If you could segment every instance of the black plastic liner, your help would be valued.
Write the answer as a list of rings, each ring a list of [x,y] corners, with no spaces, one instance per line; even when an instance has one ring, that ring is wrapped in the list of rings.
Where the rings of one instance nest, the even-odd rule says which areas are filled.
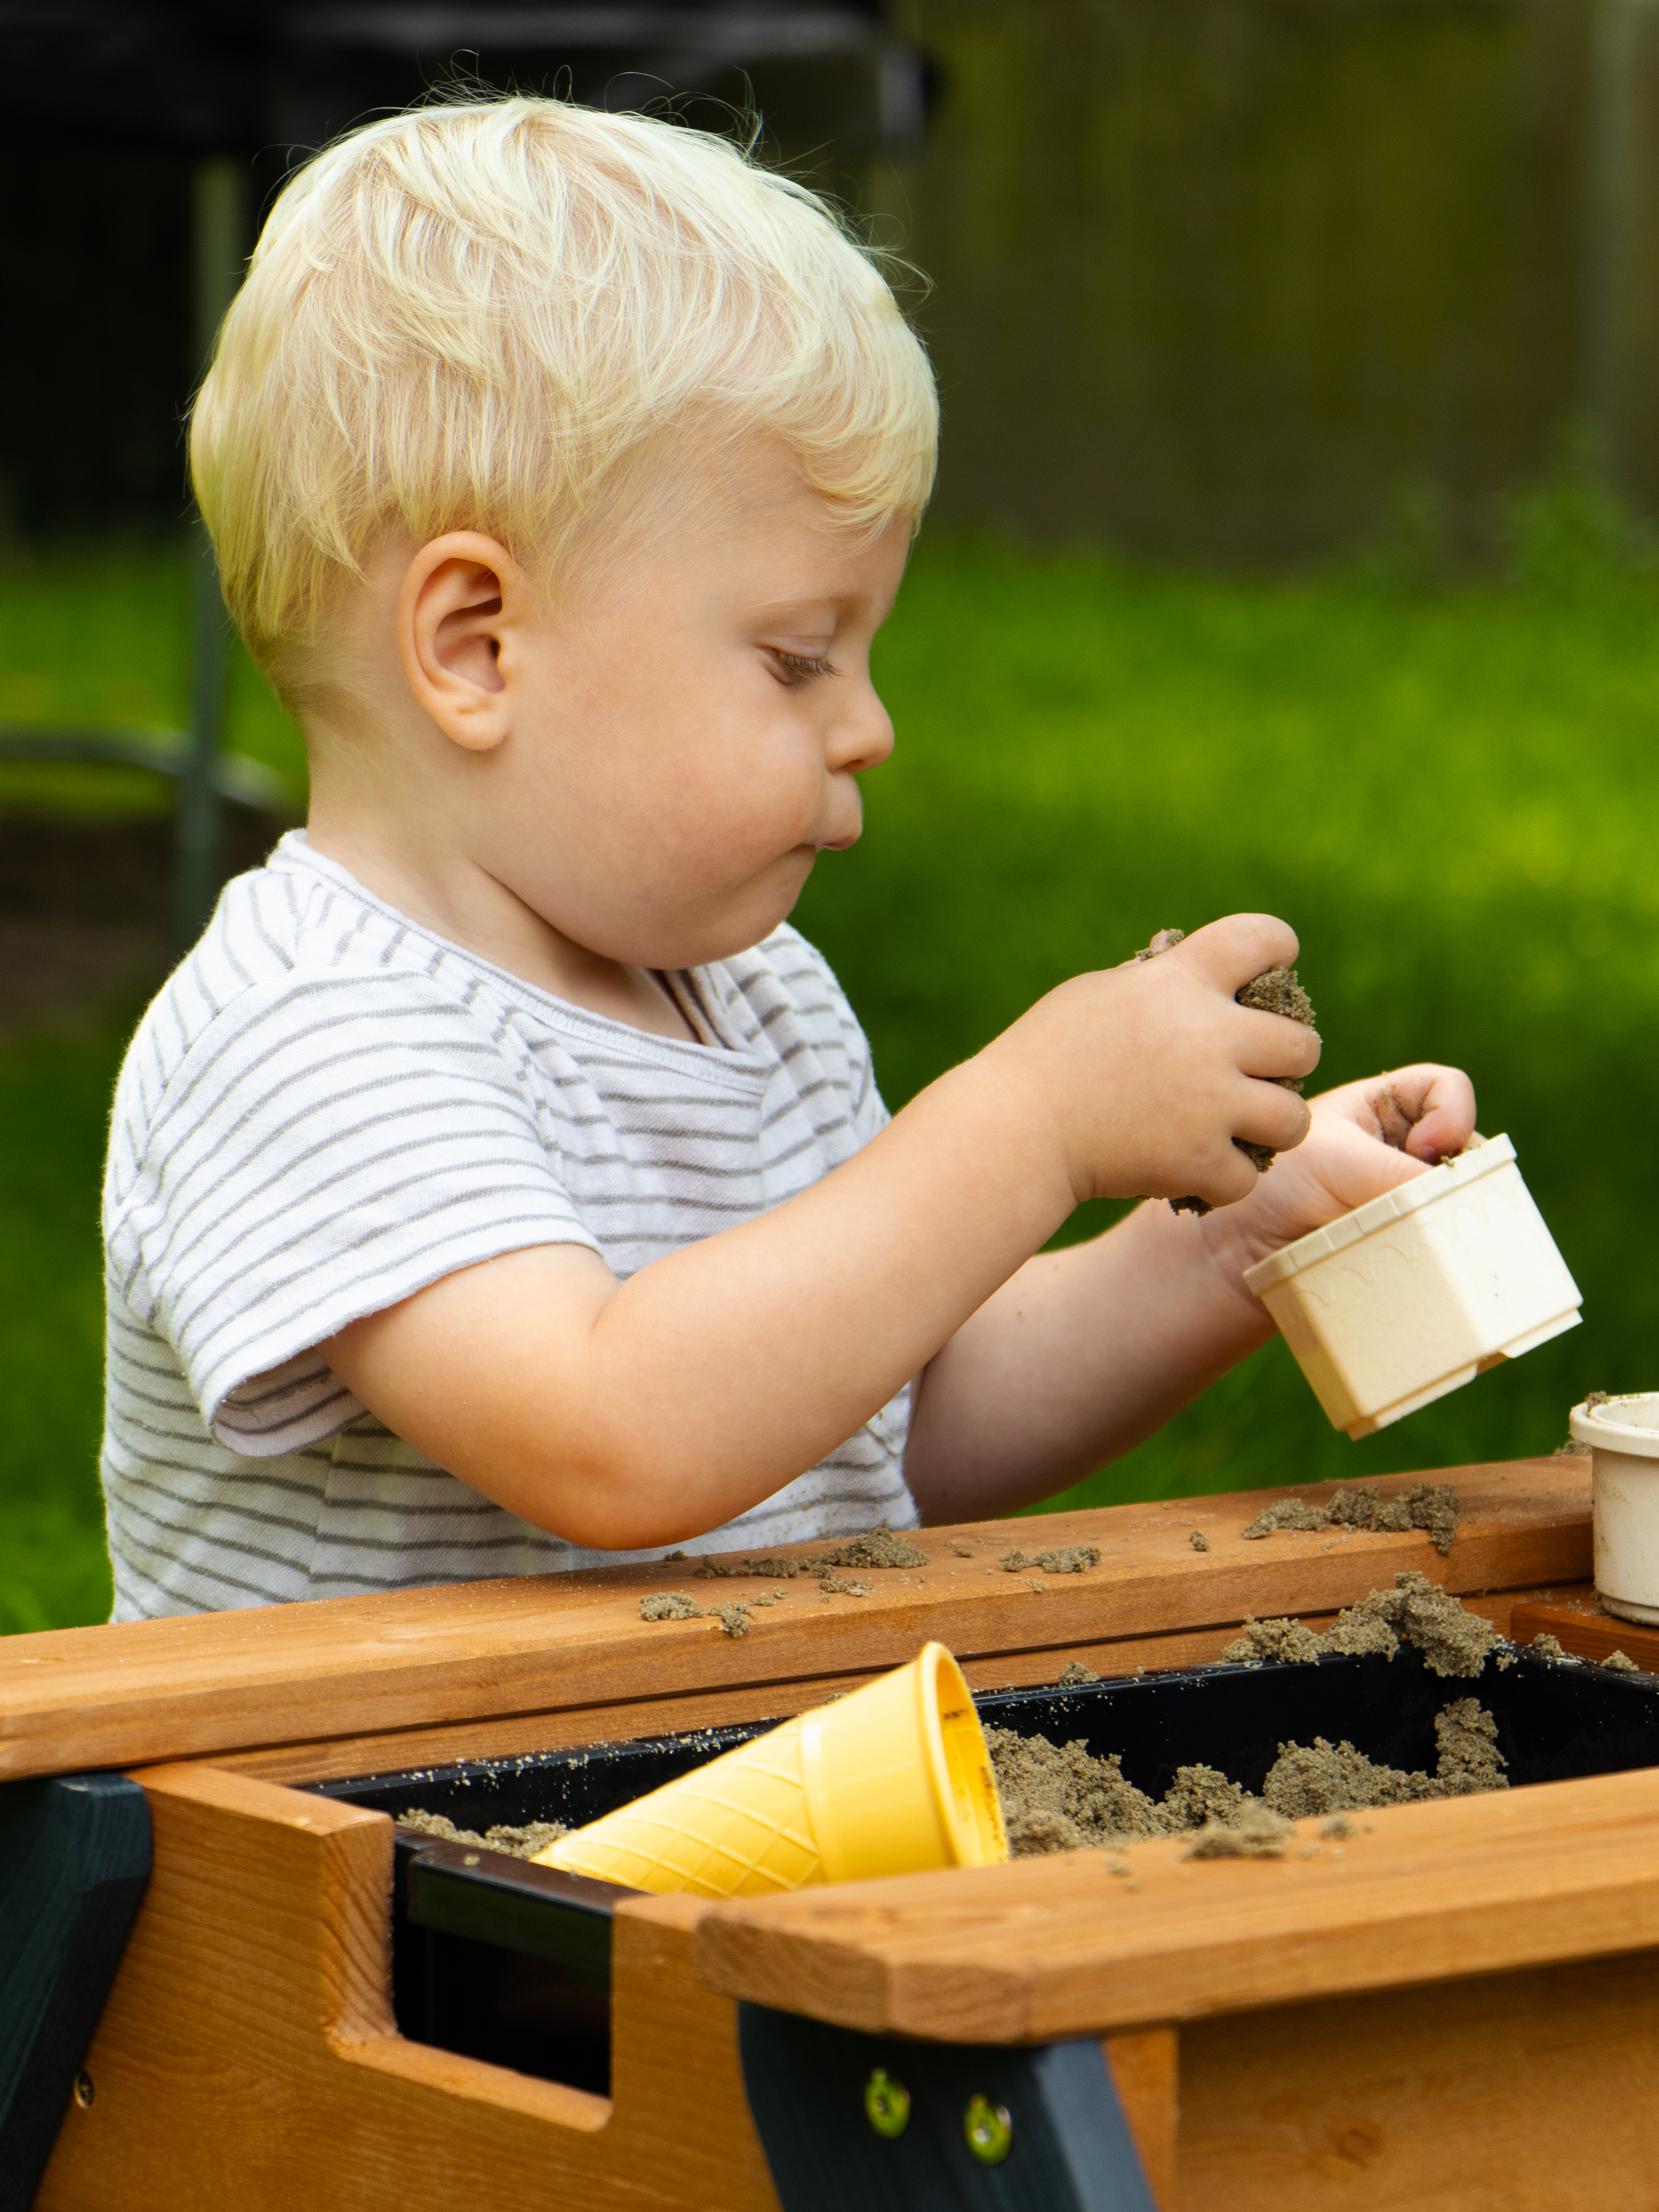
[[[1305,1664],[1221,1665],[1081,1686],[988,1692],[975,1700],[983,1723],[1064,1742],[1080,1740],[1095,1756],[1120,1753],[1127,1778],[1158,1798],[1182,1765],[1207,1764],[1256,1793],[1285,1742],[1346,1740],[1382,1765],[1432,1772],[1437,1759],[1434,1718],[1447,1704],[1473,1694],[1494,1716],[1512,1787],[1659,1765],[1659,1678],[1559,1662],[1498,1646],[1476,1678],[1437,1676],[1409,1646],[1394,1656],[1329,1656]],[[394,2003],[400,2031],[411,2039],[603,2093],[609,2087],[609,1970],[611,1907],[627,1891],[535,1867],[488,1850],[441,1844],[400,1829],[393,1929]],[[315,1793],[399,1815],[410,1808],[439,1814],[471,1830],[551,1820],[580,1826],[691,1770],[774,1723],[752,1724],[324,1783]]]

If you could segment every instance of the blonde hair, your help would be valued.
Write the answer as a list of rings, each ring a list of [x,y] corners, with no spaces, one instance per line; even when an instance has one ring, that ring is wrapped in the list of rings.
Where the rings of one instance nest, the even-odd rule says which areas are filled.
[[[608,114],[554,100],[516,98],[426,107],[364,126],[322,153],[287,185],[267,222],[193,410],[190,454],[197,498],[212,537],[227,603],[252,651],[274,674],[309,641],[378,540],[398,530],[421,544],[453,528],[483,528],[550,580],[580,532],[624,498],[626,465],[664,434],[704,419],[775,433],[796,455],[804,477],[857,528],[920,515],[933,485],[938,407],[927,358],[874,263],[820,199],[717,137],[633,114]]]

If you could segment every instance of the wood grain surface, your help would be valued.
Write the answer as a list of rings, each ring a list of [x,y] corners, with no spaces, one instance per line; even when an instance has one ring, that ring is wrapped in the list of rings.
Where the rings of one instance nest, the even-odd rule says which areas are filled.
[[[1358,1833],[1339,1844],[1304,1821],[1282,1860],[1188,1862],[1181,1838],[1134,1844],[1127,1879],[1095,1851],[715,1905],[697,1929],[696,1966],[714,1989],[860,2029],[964,2041],[1024,2042],[1198,2021],[1212,2014],[1659,1946],[1659,1770],[1646,1770],[1451,1801],[1405,1805],[1357,1815]]]
[[[745,1583],[696,1579],[691,1564],[655,1564],[15,1637],[0,1642],[0,1778],[304,1745],[338,1747],[312,1771],[362,1771],[477,1748],[491,1724],[526,1716],[564,1716],[546,1741],[583,1740],[571,1717],[605,1709],[604,1734],[647,1732],[712,1695],[738,1691],[781,1712],[823,1692],[908,1659],[929,1636],[949,1644],[976,1681],[1045,1679],[1070,1656],[1140,1639],[1182,1639],[1272,1613],[1328,1613],[1411,1566],[1460,1593],[1527,1590],[1583,1580],[1590,1571],[1588,1460],[1563,1457],[1435,1471],[1458,1488],[1464,1518],[1455,1545],[1443,1561],[1421,1533],[1288,1532],[1247,1542],[1241,1531],[1269,1502],[1296,1494],[1317,1501],[1334,1486],[1267,1491],[921,1531],[926,1569],[848,1572],[869,1595],[825,1597],[806,1577],[780,1584],[789,1595],[734,1640],[711,1619],[647,1625],[638,1615],[642,1594],[678,1589],[706,1605],[742,1598]],[[1004,1553],[1097,1543],[1103,1559],[1087,1575],[1004,1572]],[[1415,1479],[1403,1474],[1378,1483],[1386,1496]],[[1195,1527],[1210,1549],[1191,1549]]]
[[[118,1980],[85,2064],[95,2093],[89,2106],[71,2104],[36,2204],[44,2212],[386,2212],[387,2206],[491,2204],[531,2212],[777,2212],[777,2201],[744,2102],[732,2006],[696,1983],[688,1954],[701,1904],[677,1897],[630,1901],[615,1925],[613,2092],[610,2100],[403,2040],[394,2031],[388,1995],[392,1823],[384,1816],[195,1765],[145,1773],[156,1833],[156,1869]]]
[[[1651,2086],[1659,2069],[1659,1978],[1651,1951],[1300,2004],[1206,2021],[1182,2031],[1177,2199],[1182,2212],[1578,2212],[1613,2205],[1647,2212],[1659,2199],[1659,2105]]]
[[[1659,1674],[1659,1629],[1626,1621],[1601,1609],[1593,1585],[1577,1590],[1552,1594],[1551,1599],[1518,1601],[1512,1608],[1512,1632],[1517,1641],[1530,1643],[1538,1634],[1553,1634],[1568,1653],[1598,1662],[1620,1650],[1644,1672]]]

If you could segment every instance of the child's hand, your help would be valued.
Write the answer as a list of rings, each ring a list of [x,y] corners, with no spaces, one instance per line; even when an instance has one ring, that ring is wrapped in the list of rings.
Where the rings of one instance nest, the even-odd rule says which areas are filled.
[[[1285,1018],[1238,1006],[1235,992],[1259,974],[1297,959],[1297,939],[1285,924],[1267,915],[1235,915],[1209,925],[1155,958],[1076,978],[1054,990],[981,1056],[1017,1077],[1027,1091],[1027,1126],[1053,1129],[1073,1197],[1197,1194],[1218,1209],[1245,1198],[1257,1181],[1256,1170],[1233,1140],[1239,1138],[1285,1153],[1301,1144],[1310,1127],[1308,1107],[1279,1080],[1306,1077],[1318,1062],[1317,1035]]]
[[[1461,1152],[1474,1133],[1476,1111],[1473,1085],[1462,1071],[1432,1064],[1420,1064],[1342,1086],[1311,1101],[1311,1126],[1306,1139],[1291,1155],[1276,1161],[1247,1199],[1200,1224],[1218,1258],[1238,1271]]]

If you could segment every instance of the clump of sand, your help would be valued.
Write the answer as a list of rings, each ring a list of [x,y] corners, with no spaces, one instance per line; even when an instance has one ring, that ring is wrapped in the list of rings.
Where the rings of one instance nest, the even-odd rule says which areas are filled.
[[[1168,1827],[1153,1801],[1125,1778],[1118,1754],[1095,1759],[1079,1740],[1059,1747],[1044,1736],[1023,1737],[1008,1729],[993,1727],[985,1731],[1008,1831],[1011,1851],[1016,1856],[1035,1855],[1165,1833]]]
[[[1332,1814],[1391,1804],[1481,1793],[1508,1788],[1504,1757],[1498,1748],[1496,1719],[1470,1696],[1449,1705],[1435,1718],[1438,1756],[1435,1774],[1399,1770],[1372,1761],[1346,1740],[1334,1746],[1320,1736],[1310,1748],[1293,1743],[1284,1745],[1263,1785],[1262,1801],[1290,1820]]]
[[[1100,1547],[1092,1544],[1054,1548],[1030,1556],[1016,1548],[1003,1557],[1000,1563],[1005,1571],[1016,1574],[1036,1570],[1054,1574],[1085,1573],[1097,1565],[1101,1557]]]
[[[1210,1821],[1196,1834],[1182,1856],[1190,1859],[1212,1859],[1237,1857],[1282,1857],[1293,1831],[1290,1821],[1258,1801],[1248,1801],[1245,1809],[1235,1821]]]
[[[740,1603],[734,1602],[717,1608],[703,1608],[680,1593],[665,1592],[648,1595],[640,1600],[640,1617],[647,1622],[677,1621],[699,1618],[715,1618],[726,1635],[736,1639],[747,1633],[752,1624],[750,1607],[775,1605],[785,1595],[781,1591],[762,1595]]]
[[[763,1556],[728,1562],[706,1559],[696,1571],[698,1579],[754,1578],[791,1580],[803,1574],[817,1575],[826,1588],[839,1594],[867,1595],[867,1590],[840,1582],[836,1574],[836,1568],[890,1569],[927,1566],[930,1555],[902,1534],[893,1532],[885,1519],[875,1528],[827,1552],[793,1558]]]
[[[874,1528],[817,1558],[813,1565],[870,1569],[927,1566],[930,1555],[903,1535],[893,1533],[884,1520]]]
[[[1391,1590],[1374,1590],[1358,1604],[1344,1611],[1328,1630],[1318,1635],[1294,1620],[1246,1620],[1240,1636],[1224,1648],[1223,1658],[1238,1663],[1288,1660],[1310,1662],[1327,1654],[1356,1655],[1376,1651],[1391,1657],[1401,1640],[1420,1650],[1430,1669],[1442,1677],[1478,1677],[1498,1637],[1486,1618],[1467,1611],[1455,1596],[1414,1569],[1397,1573]]]
[[[398,1817],[398,1826],[412,1830],[434,1840],[452,1841],[484,1848],[518,1858],[529,1859],[571,1831],[567,1824],[556,1821],[536,1821],[519,1826],[499,1824],[480,1832],[459,1827],[447,1816],[411,1808]]]
[[[1234,995],[1241,1006],[1279,1015],[1312,1030],[1317,1024],[1312,1003],[1292,968],[1278,967],[1264,972],[1241,988]],[[1185,932],[1173,927],[1158,932],[1147,946],[1136,952],[1136,961],[1149,960],[1183,942]],[[1237,1137],[1233,1143],[1250,1158],[1259,1173],[1267,1173],[1277,1154],[1270,1147]],[[1194,1194],[1170,1200],[1173,1210],[1202,1215],[1212,1210],[1206,1201]],[[1304,1089],[1304,1079],[1288,1077],[1269,1079],[1300,1096]]]
[[[640,1617],[646,1621],[681,1620],[702,1616],[703,1609],[689,1598],[678,1593],[664,1592],[646,1595],[640,1600]]]
[[[1364,1484],[1339,1489],[1327,1505],[1312,1504],[1303,1499],[1282,1500],[1267,1508],[1241,1532],[1246,1540],[1261,1540],[1279,1528],[1314,1532],[1334,1526],[1385,1532],[1425,1531],[1443,1557],[1449,1552],[1458,1525],[1459,1508],[1456,1492],[1449,1484],[1414,1483],[1397,1498],[1383,1501],[1374,1485]]]

